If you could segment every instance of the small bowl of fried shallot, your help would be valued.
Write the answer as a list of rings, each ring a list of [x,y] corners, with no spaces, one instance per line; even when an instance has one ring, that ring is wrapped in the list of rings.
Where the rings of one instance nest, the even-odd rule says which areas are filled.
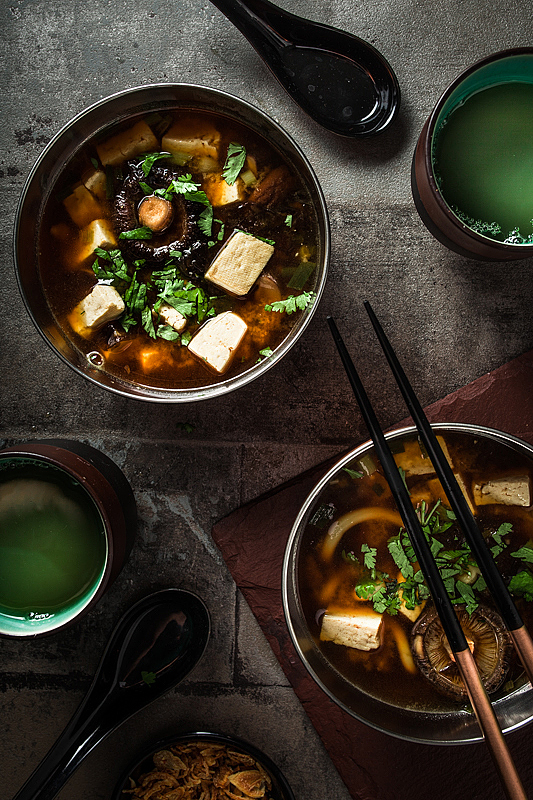
[[[161,800],[175,800],[182,797],[192,800],[208,797],[212,800],[239,800],[249,798],[260,800],[295,800],[295,796],[280,769],[263,753],[255,747],[235,737],[206,731],[180,734],[158,742],[138,758],[128,769],[117,785],[112,800],[145,800],[155,797]]]

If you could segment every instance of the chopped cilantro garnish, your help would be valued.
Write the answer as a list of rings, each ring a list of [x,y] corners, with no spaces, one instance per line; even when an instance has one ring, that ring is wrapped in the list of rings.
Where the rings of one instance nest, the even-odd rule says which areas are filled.
[[[361,553],[363,554],[364,562],[365,567],[371,571],[375,570],[377,549],[373,547],[371,547],[367,543],[361,545]]]
[[[119,235],[119,239],[138,240],[148,240],[152,238],[153,234],[152,230],[148,226],[143,226],[138,228],[127,231],[122,231]]]
[[[533,547],[531,542],[523,546],[516,551],[509,554],[513,557],[518,558],[528,563],[533,563]]]
[[[314,292],[305,292],[295,297],[291,295],[287,299],[274,302],[274,303],[265,305],[265,310],[275,312],[291,314],[300,309],[301,310],[305,309],[309,304],[313,302],[316,296]]]
[[[159,325],[156,332],[157,337],[162,338],[168,341],[175,341],[180,339],[181,334],[177,331],[170,325]]]
[[[222,174],[223,178],[228,185],[233,185],[236,181],[242,168],[243,168],[246,158],[246,149],[241,145],[232,141],[228,147],[227,155]]]
[[[351,469],[347,467],[342,468],[351,478],[355,479],[359,479],[363,477],[363,473]]]
[[[256,363],[260,363],[263,359],[267,358],[273,355],[273,350],[269,347],[267,347],[259,351],[259,357]]]
[[[146,178],[149,174],[155,162],[161,159],[169,158],[171,154],[167,152],[155,152],[153,153],[149,153],[144,155],[141,164],[141,168]]]
[[[292,214],[287,214],[286,218],[285,219],[285,225],[289,227],[291,227],[292,226],[293,216]]]
[[[533,575],[529,570],[524,569],[512,577],[508,587],[510,592],[515,595],[523,598],[527,601],[533,601]]]
[[[141,671],[141,676],[142,680],[145,684],[150,686],[154,684],[156,680],[156,675],[154,672],[148,671]]]
[[[403,548],[399,534],[397,536],[389,540],[388,545],[388,549],[397,567],[405,578],[409,578],[413,576],[413,567]]]

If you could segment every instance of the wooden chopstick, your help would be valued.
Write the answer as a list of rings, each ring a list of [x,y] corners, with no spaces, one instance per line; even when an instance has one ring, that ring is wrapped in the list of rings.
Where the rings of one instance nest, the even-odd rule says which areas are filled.
[[[386,477],[407,530],[416,556],[429,589],[467,691],[473,709],[501,780],[506,796],[511,800],[527,800],[525,792],[493,709],[480,677],[476,664],[445,588],[442,578],[434,560],[408,492],[359,376],[333,319],[329,316],[327,320],[344,367],[380,460]]]
[[[386,335],[369,302],[363,302],[392,371],[442,486],[484,578],[488,588],[512,637],[515,648],[531,683],[533,684],[533,642],[506,586],[460,487],[425,414]]]

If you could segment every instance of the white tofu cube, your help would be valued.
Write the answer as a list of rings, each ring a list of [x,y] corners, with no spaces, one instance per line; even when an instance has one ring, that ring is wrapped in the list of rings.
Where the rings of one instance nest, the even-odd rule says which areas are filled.
[[[94,169],[84,176],[82,180],[85,187],[100,200],[106,200],[107,194],[107,180],[105,172],[99,169]]]
[[[100,160],[103,165],[117,166],[134,156],[159,150],[159,143],[151,129],[145,122],[141,120],[132,127],[113,136],[103,142],[99,143],[96,147]]]
[[[113,286],[98,283],[85,298],[78,304],[70,315],[69,320],[74,330],[82,336],[87,336],[95,329],[121,316],[125,309],[125,305],[119,293]]]
[[[220,141],[220,132],[207,120],[202,117],[189,118],[177,120],[165,134],[162,140],[162,150],[175,154],[186,154],[192,157],[208,157],[218,160],[218,152]]]
[[[494,504],[511,505],[529,507],[531,503],[530,494],[530,483],[528,475],[522,476],[513,476],[496,479],[482,483],[478,483],[474,482],[473,487],[474,502],[478,505]]]
[[[229,238],[224,246],[219,252],[211,265],[205,274],[206,279],[230,294],[237,296],[243,296],[247,294],[265,267],[274,252],[274,247],[268,243],[240,231],[235,231]]]
[[[224,206],[236,202],[240,202],[244,200],[246,195],[246,188],[244,183],[240,177],[230,186],[222,177],[221,173],[216,173],[208,176],[204,183],[204,190],[212,206],[217,207]]]
[[[428,457],[422,453],[418,440],[415,439],[405,442],[404,451],[394,454],[394,458],[397,466],[403,469],[407,476],[412,475],[416,475],[431,474],[435,472],[433,465]],[[441,436],[436,436],[437,439],[450,466],[453,468],[453,466],[449,452],[445,442]]]
[[[230,365],[236,350],[241,342],[248,328],[247,324],[235,313],[228,311],[211,319],[202,326],[188,344],[188,350],[218,374],[222,374],[226,372]]]
[[[87,225],[93,220],[102,217],[102,207],[94,195],[84,185],[80,184],[63,201],[64,206],[72,220],[78,227],[82,228]]]
[[[164,302],[159,309],[159,313],[162,321],[173,328],[178,332],[182,332],[185,328],[187,324],[187,318],[184,316],[170,305]]]
[[[103,249],[108,249],[116,247],[117,243],[110,221],[103,219],[92,220],[92,222],[80,231],[79,238],[78,247],[76,251],[76,263],[80,264],[93,255],[95,248],[99,247]]]
[[[378,648],[381,644],[380,633],[383,616],[369,609],[365,609],[358,613],[324,614],[319,638],[323,641],[329,641],[359,650],[368,651]]]

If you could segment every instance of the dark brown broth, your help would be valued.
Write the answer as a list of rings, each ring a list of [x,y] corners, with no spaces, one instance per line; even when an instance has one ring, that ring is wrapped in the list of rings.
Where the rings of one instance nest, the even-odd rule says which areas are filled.
[[[329,581],[336,581],[341,574],[340,605],[347,608],[359,605],[352,597],[355,584],[353,568],[342,558],[342,551],[359,553],[362,543],[378,548],[376,568],[394,577],[398,570],[387,548],[387,540],[399,532],[395,523],[367,522],[355,526],[345,533],[329,564],[322,559],[318,549],[330,524],[321,529],[308,523],[302,539],[298,576],[301,604],[310,633],[324,656],[341,675],[366,693],[395,706],[435,712],[446,712],[457,708],[458,704],[439,694],[422,675],[411,675],[402,666],[392,632],[393,625],[400,625],[408,638],[413,624],[405,616],[384,614],[382,644],[378,650],[367,652],[320,640],[320,620],[326,607],[320,594]],[[456,471],[460,472],[467,486],[474,480],[484,480],[513,475],[532,475],[532,461],[509,447],[485,438],[456,433],[445,433],[444,437]],[[335,510],[332,521],[357,508],[378,505],[392,509],[396,508],[391,493],[382,475],[382,468],[374,452],[369,451],[379,470],[372,476],[354,480],[343,470],[326,486],[316,501],[309,518],[324,504],[330,504]],[[495,531],[504,521],[513,523],[512,543],[496,560],[501,573],[507,578],[524,568],[524,563],[508,555],[533,538],[533,521],[529,508],[487,505],[478,507],[477,520],[482,531]],[[520,598],[514,598],[527,627],[533,631],[533,605]],[[515,662],[507,679],[520,684],[523,673],[521,666]],[[488,605],[493,605],[487,592],[479,599]],[[412,478],[407,481],[410,489],[422,479]],[[373,488],[377,485],[385,490],[378,496]],[[501,688],[495,697],[506,693]],[[349,466],[357,471],[358,464]]]
[[[69,254],[76,244],[78,231],[61,202],[92,164],[96,154],[95,144],[134,124],[143,117],[133,117],[125,123],[105,130],[79,152],[65,168],[46,203],[40,227],[39,250],[39,269],[46,297],[52,313],[69,340],[85,355],[96,352],[103,357],[105,370],[127,382],[169,389],[188,389],[210,385],[233,377],[253,367],[261,358],[260,351],[266,348],[274,350],[284,341],[301,315],[300,311],[290,314],[267,311],[263,307],[271,300],[254,287],[246,298],[230,298],[212,285],[207,286],[210,295],[220,295],[220,310],[232,310],[244,319],[249,328],[228,371],[220,377],[191,355],[185,346],[158,338],[154,340],[138,325],[129,332],[137,333],[125,349],[110,350],[107,346],[107,325],[104,331],[96,331],[89,339],[78,335],[71,327],[68,316],[74,307],[89,293],[96,282],[90,261],[75,269],[68,266]],[[255,156],[261,166],[271,168],[283,164],[291,170],[295,188],[272,210],[284,215],[293,214],[293,226],[277,227],[274,253],[265,270],[278,284],[283,299],[302,292],[287,285],[299,262],[297,252],[302,245],[308,247],[314,260],[318,243],[317,217],[308,191],[303,181],[281,154],[261,136],[243,125],[221,115],[195,112],[194,117],[206,117],[221,132],[220,159],[223,164],[228,144],[234,142],[244,145],[248,154]],[[247,231],[246,221],[240,223],[236,204],[214,207],[214,217],[225,224],[224,238],[210,249],[206,269],[236,226]],[[148,348],[154,351],[154,361],[158,365],[150,372],[144,371],[140,363],[140,354]],[[51,234],[51,229],[59,224],[67,224],[70,234],[61,242]],[[104,218],[112,218],[112,201],[103,201]],[[315,278],[313,273],[303,288],[304,292],[312,290]],[[193,173],[193,180],[200,182],[201,176]],[[182,172],[189,171],[186,164]]]

